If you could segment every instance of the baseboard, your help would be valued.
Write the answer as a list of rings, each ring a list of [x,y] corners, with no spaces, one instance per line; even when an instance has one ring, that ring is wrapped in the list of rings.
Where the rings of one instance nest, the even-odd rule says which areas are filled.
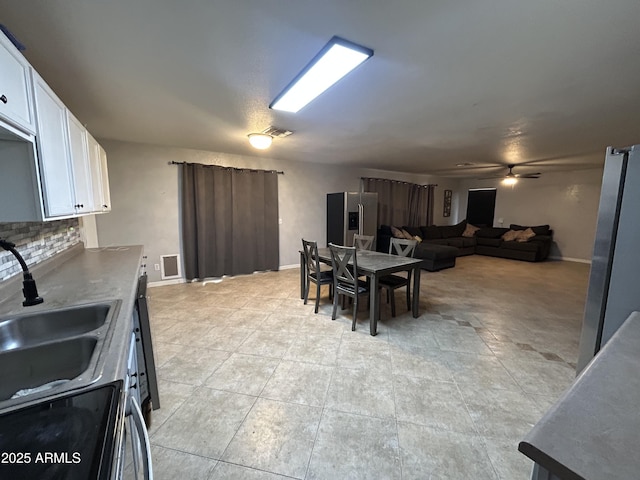
[[[553,260],[557,260],[573,262],[579,263],[592,264],[591,260],[575,258],[570,257],[554,256],[550,256],[549,259]]]
[[[295,263],[297,264],[283,265],[279,266],[279,270],[295,269],[300,268],[300,264],[299,263]]]
[[[177,284],[186,283],[186,281],[183,277],[178,279],[174,279],[157,281],[148,283],[148,287],[155,287],[173,285]]]

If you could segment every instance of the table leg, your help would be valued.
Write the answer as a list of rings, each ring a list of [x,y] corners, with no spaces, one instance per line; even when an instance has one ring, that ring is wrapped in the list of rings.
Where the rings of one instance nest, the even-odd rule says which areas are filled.
[[[305,284],[306,278],[306,264],[303,252],[300,252],[300,298],[304,300],[304,294],[306,286]]]
[[[412,309],[413,317],[416,318],[420,316],[419,307],[420,281],[421,269],[419,263],[413,270],[413,296]]]
[[[379,302],[379,280],[377,275],[373,274],[370,278],[370,334],[373,336],[377,335],[377,324],[379,317],[380,313]]]

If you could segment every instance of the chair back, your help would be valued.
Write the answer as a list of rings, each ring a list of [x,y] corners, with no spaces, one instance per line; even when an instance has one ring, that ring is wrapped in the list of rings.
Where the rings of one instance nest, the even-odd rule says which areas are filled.
[[[391,238],[389,248],[389,254],[394,254],[399,256],[408,257],[413,257],[416,246],[418,242],[414,240]]]
[[[303,249],[307,272],[312,273],[318,274],[320,271],[320,264],[318,256],[318,251],[317,242],[313,241],[307,241],[304,239],[302,239]]]
[[[357,264],[356,247],[349,247],[341,246],[329,243],[329,246],[333,268],[334,280],[337,283],[347,283],[353,286],[357,284],[357,277],[354,276],[354,272],[357,272]],[[350,266],[349,263],[352,259],[352,263]]]
[[[372,250],[373,246],[374,236],[354,234],[354,239],[353,243],[354,247],[360,250]]]

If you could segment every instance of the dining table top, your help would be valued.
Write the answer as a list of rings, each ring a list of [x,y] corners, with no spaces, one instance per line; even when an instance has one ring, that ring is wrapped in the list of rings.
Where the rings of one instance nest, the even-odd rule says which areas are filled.
[[[384,273],[386,270],[397,271],[404,269],[416,268],[421,263],[421,259],[409,257],[405,257],[381,252],[366,250],[357,250],[357,256],[358,270],[370,273]],[[326,247],[324,248],[318,248],[318,256],[321,261],[331,263],[331,258],[330,249]]]

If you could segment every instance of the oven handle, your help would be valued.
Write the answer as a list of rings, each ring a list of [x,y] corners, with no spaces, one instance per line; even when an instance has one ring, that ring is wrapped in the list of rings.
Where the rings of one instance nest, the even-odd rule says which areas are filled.
[[[152,458],[151,455],[150,442],[142,413],[137,401],[133,395],[129,396],[130,406],[130,413],[132,416],[138,434],[143,444],[144,450],[143,454],[144,458],[144,480],[153,480]]]

